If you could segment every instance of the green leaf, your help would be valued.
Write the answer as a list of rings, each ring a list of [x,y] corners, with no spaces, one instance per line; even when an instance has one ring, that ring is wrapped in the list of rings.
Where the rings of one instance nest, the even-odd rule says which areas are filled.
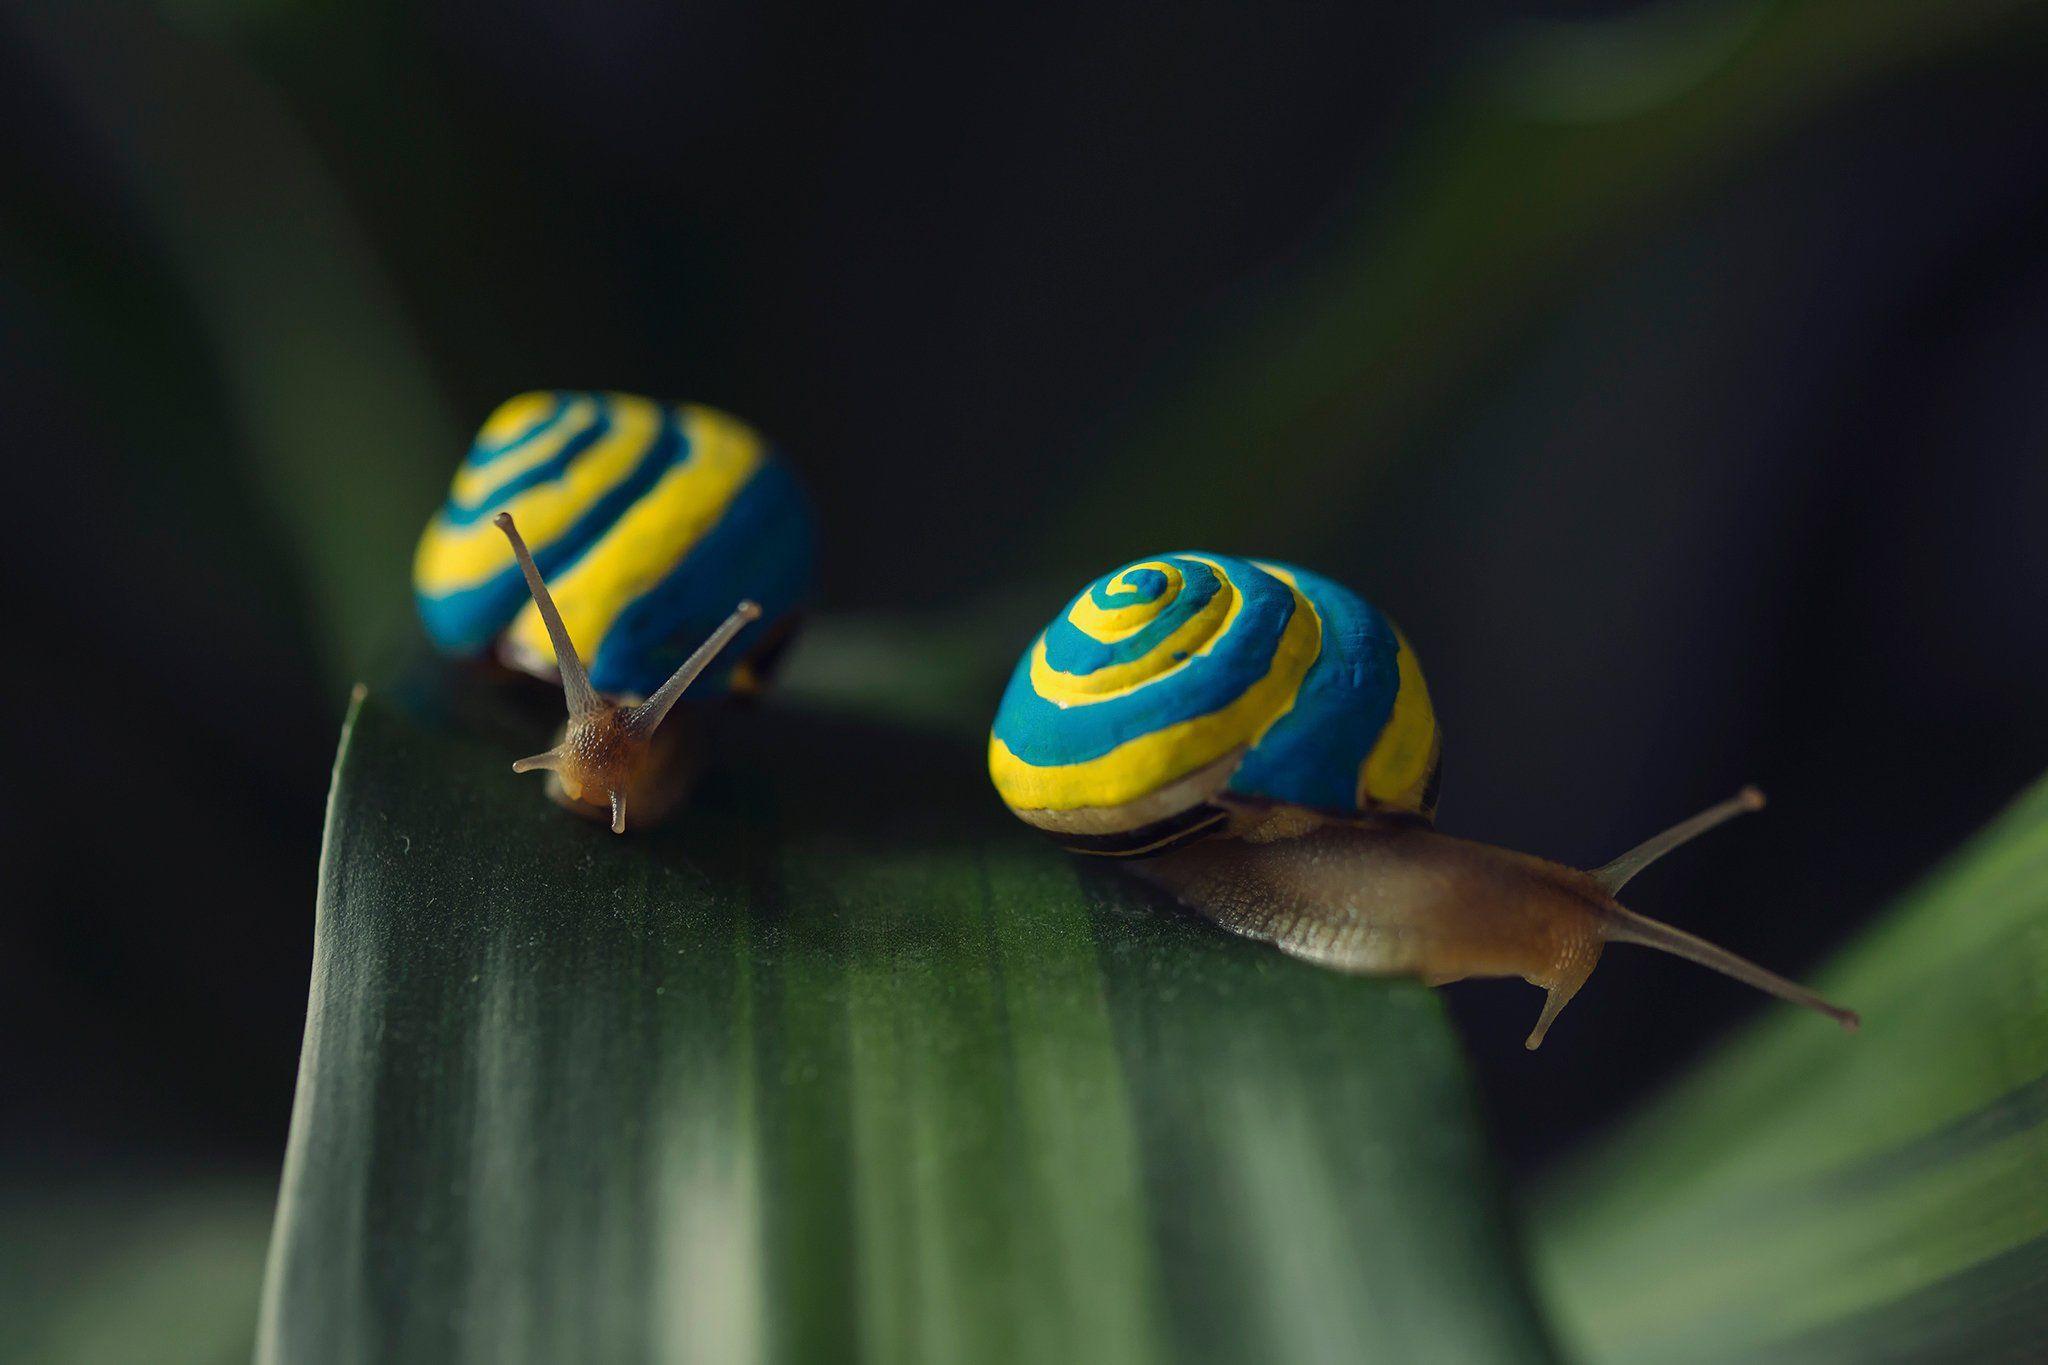
[[[517,1360],[641,1358],[1075,1361],[1541,1359],[1549,1354],[1476,1121],[1472,1091],[1436,997],[1416,985],[1343,978],[1282,958],[1144,897],[1113,869],[1082,868],[1009,819],[981,781],[978,734],[935,737],[867,721],[772,711],[717,715],[709,770],[688,812],[666,831],[623,838],[563,815],[507,767],[556,721],[504,685],[435,679],[358,700],[338,759],[321,874],[311,1011],[264,1304],[260,1359]]]
[[[1771,1014],[1550,1185],[1539,1204],[1538,1242],[1545,1279],[1569,1335],[1590,1360],[1722,1360],[2031,1359],[2048,1335],[2041,1288],[2048,1279],[2048,782],[2042,783],[1901,905],[1820,980],[1829,994],[1864,1011],[1863,1034],[1847,1039],[1808,1020]]]

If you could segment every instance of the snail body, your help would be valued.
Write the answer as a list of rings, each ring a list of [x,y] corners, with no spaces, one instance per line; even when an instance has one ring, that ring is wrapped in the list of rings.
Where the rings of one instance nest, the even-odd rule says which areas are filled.
[[[516,771],[547,770],[549,797],[579,814],[607,820],[622,833],[628,808],[646,824],[680,800],[690,764],[687,735],[661,726],[686,686],[709,696],[752,695],[762,688],[811,590],[815,556],[814,520],[807,500],[788,465],[746,423],[709,407],[665,404],[631,394],[565,391],[525,393],[501,405],[483,425],[415,552],[414,583],[420,618],[436,647],[460,657],[486,657],[563,686],[570,718],[554,748],[515,764]]]
[[[1406,640],[1378,610],[1334,582],[1289,565],[1210,554],[1172,554],[1132,563],[1084,588],[1023,655],[990,731],[990,775],[1013,813],[1078,853],[1126,858],[1135,873],[1225,928],[1341,971],[1415,977],[1435,986],[1472,977],[1521,977],[1548,992],[1531,1049],[1591,973],[1606,942],[1633,942],[1681,955],[1855,1027],[1855,1015],[1720,948],[1620,906],[1614,895],[1642,866],[1715,824],[1762,803],[1752,789],[1687,821],[1601,869],[1586,871],[1437,832],[1433,827],[1442,744],[1419,666]]]

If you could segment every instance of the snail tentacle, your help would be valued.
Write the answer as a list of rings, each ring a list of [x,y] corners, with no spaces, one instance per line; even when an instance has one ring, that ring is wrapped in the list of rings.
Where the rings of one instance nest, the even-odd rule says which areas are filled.
[[[1668,853],[1741,814],[1760,811],[1766,803],[1763,794],[1756,786],[1746,786],[1733,796],[1665,830],[1606,864],[1587,873],[1609,896],[1615,895],[1637,874]]]
[[[1836,1021],[1846,1031],[1855,1032],[1861,1025],[1858,1012],[1835,1004],[1818,993],[1719,946],[1666,923],[1611,904],[1603,910],[1603,934],[1610,941],[1650,947],[1694,962],[1794,1005],[1810,1009]]]
[[[627,709],[625,724],[630,731],[644,737],[657,729],[681,695],[746,626],[760,617],[762,608],[754,600],[741,600],[733,611],[660,687],[640,705]]]
[[[558,609],[510,513],[498,512],[492,522],[505,534],[553,645],[569,713],[573,717],[585,716],[602,709],[604,704],[594,689]]]

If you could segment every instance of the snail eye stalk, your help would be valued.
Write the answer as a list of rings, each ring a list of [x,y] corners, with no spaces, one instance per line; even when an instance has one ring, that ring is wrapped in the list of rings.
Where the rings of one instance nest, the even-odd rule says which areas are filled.
[[[1640,872],[1665,855],[1733,818],[1762,809],[1766,802],[1763,794],[1755,786],[1746,786],[1733,796],[1667,829],[1599,868],[1590,870],[1587,875],[1610,896],[1615,895]]]
[[[760,617],[763,609],[753,600],[741,600],[733,611],[714,631],[653,694],[637,706],[626,709],[623,719],[628,731],[643,739],[653,734],[681,695],[745,627]]]
[[[556,606],[509,512],[500,512],[493,519],[494,524],[506,535],[554,648],[569,715],[573,718],[585,716],[603,709],[604,704],[590,684],[588,676]]]

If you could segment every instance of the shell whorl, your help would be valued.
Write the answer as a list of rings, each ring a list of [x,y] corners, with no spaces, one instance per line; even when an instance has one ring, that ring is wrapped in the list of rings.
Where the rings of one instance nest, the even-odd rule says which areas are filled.
[[[1084,851],[1125,855],[1156,851],[1206,832],[1226,818],[1219,800],[1294,806],[1342,817],[1382,810],[1431,815],[1438,748],[1437,726],[1418,663],[1394,625],[1372,605],[1328,579],[1285,564],[1204,553],[1175,553],[1134,562],[1095,581],[1076,596],[1024,653],[1004,695],[989,737],[989,770],[1001,797],[1020,817]]]
[[[414,565],[415,600],[429,635],[441,649],[466,656],[494,648],[507,663],[542,676],[553,676],[555,653],[504,537],[490,522],[500,510],[513,513],[600,693],[622,698],[645,697],[746,597],[761,603],[763,613],[693,688],[693,693],[749,690],[758,683],[758,657],[786,634],[790,616],[809,595],[815,557],[813,519],[805,495],[785,463],[745,423],[712,408],[661,403],[624,393],[536,392],[508,400],[484,423],[419,545]]]

